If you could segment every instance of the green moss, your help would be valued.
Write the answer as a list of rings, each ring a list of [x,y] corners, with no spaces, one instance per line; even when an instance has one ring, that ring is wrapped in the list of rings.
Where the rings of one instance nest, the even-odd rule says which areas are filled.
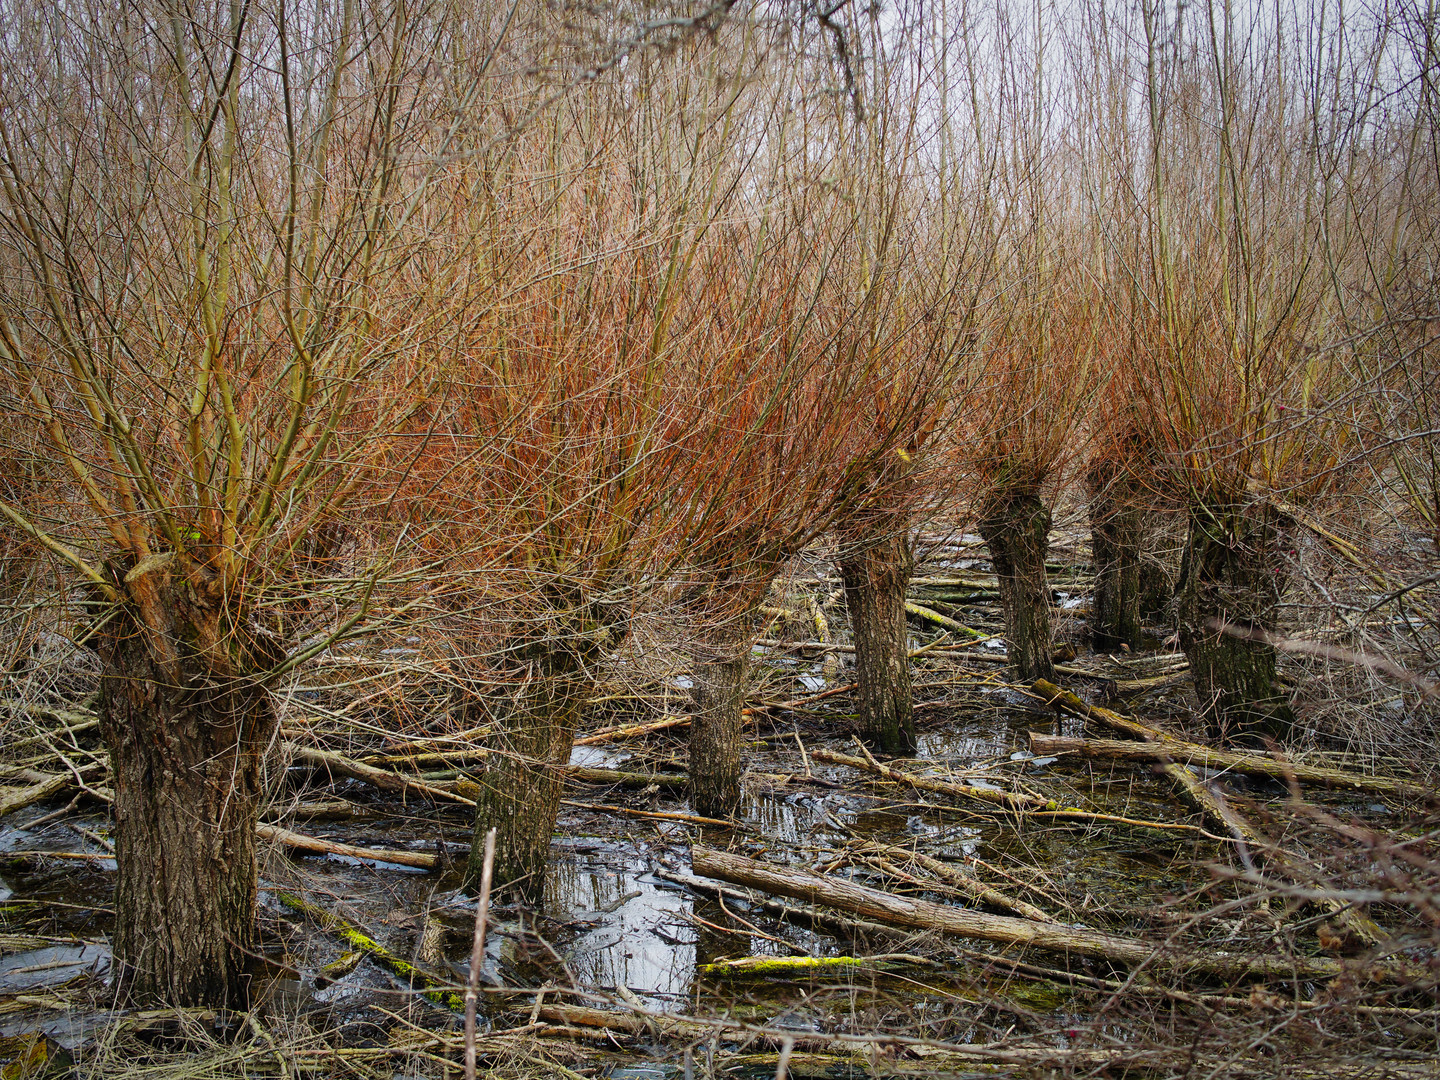
[[[1069,989],[1053,983],[1016,980],[1006,985],[1005,993],[1013,1002],[1038,1012],[1057,1011],[1073,998],[1073,992]]]
[[[725,961],[698,965],[698,970],[705,974],[782,974],[798,971],[862,966],[864,962],[851,957],[818,958],[814,957],[749,957],[734,961]]]
[[[698,970],[701,974],[742,976],[749,975],[784,975],[810,971],[831,971],[839,969],[870,968],[882,970],[907,964],[926,963],[919,958],[898,954],[867,958],[858,958],[846,956],[832,957],[779,957],[755,956],[698,965]]]
[[[305,916],[355,949],[364,952],[388,970],[415,985],[426,988],[422,995],[434,1004],[457,1011],[464,1009],[464,996],[448,990],[444,981],[392,953],[382,945],[340,917],[293,894],[282,892],[276,895],[283,905]]]

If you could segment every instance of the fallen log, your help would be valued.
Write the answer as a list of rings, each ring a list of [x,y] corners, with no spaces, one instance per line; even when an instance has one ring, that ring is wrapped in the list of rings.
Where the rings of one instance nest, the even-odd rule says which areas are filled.
[[[836,956],[832,957],[797,956],[785,957],[755,955],[696,965],[701,974],[735,976],[786,976],[847,969],[881,969],[920,966],[935,966],[934,962],[920,957],[902,953],[891,953],[868,957]]]
[[[1091,957],[1130,966],[1154,965],[1173,971],[1202,973],[1219,978],[1333,978],[1344,970],[1341,964],[1331,959],[1237,954],[1202,947],[1168,952],[1148,942],[1094,930],[990,914],[887,893],[838,878],[770,865],[733,854],[696,846],[692,848],[692,864],[696,873],[850,912],[881,922],[1005,944],[1030,946],[1057,953]]]
[[[1032,684],[1032,690],[1058,711],[1065,711],[1084,719],[1094,720],[1113,729],[1140,739],[1168,740],[1172,737],[1157,729],[1146,726],[1105,708],[1088,704],[1075,694],[1041,678]]]
[[[386,748],[386,753],[392,755],[421,754],[439,752],[448,746],[464,751],[474,750],[473,740],[494,734],[495,726],[488,723],[451,734],[437,735],[429,737],[391,743]]]
[[[580,746],[599,744],[614,739],[628,738],[681,726],[689,726],[690,716],[664,717],[660,720],[636,724],[622,725],[600,730],[574,740],[573,745]]]
[[[0,789],[0,817],[4,816],[45,800],[65,790],[74,783],[74,777],[68,774],[62,773],[47,776],[42,780],[28,786],[5,789]]]
[[[473,801],[453,792],[395,772],[384,770],[347,758],[340,754],[287,742],[285,749],[293,761],[358,779],[380,789],[403,795],[411,793],[419,794],[435,800],[450,801],[473,806]]]
[[[889,858],[906,860],[976,901],[1008,911],[1035,922],[1056,922],[1053,918],[1040,909],[1022,900],[1013,898],[941,861],[917,851],[876,841],[868,841],[858,849],[863,853],[872,853]]]
[[[643,1035],[649,1033],[687,1040],[704,1039],[723,1032],[728,1025],[723,1021],[710,1022],[661,1014],[641,1014],[598,1009],[592,1007],[557,1003],[541,1005],[535,1012],[538,1017],[552,1023],[609,1030],[628,1035]]]
[[[931,577],[922,576],[912,577],[907,584],[912,588],[936,589],[949,587],[971,590],[985,590],[994,591],[998,590],[998,578],[992,574],[969,577]],[[842,579],[830,579],[838,582]]]
[[[1164,761],[1163,773],[1173,784],[1180,799],[1223,832],[1257,849],[1263,842],[1251,826],[1215,794],[1185,765],[1172,761]],[[1035,682],[1032,689],[1058,710],[1070,712],[1085,719],[1092,719],[1106,726],[1146,742],[1162,745],[1178,741],[1165,733],[1124,717],[1110,710],[1088,704],[1076,695],[1042,679]]]
[[[927,607],[907,600],[904,606],[907,613],[923,620],[934,624],[952,632],[962,634],[972,639],[984,638],[989,636],[964,625]]]
[[[1180,799],[1233,839],[1248,844],[1253,851],[1262,845],[1262,839],[1251,826],[1185,765],[1168,760],[1162,767],[1163,773],[1173,784]]]
[[[676,789],[689,787],[689,778],[687,774],[665,773],[638,773],[593,767],[569,765],[562,770],[567,778],[581,782],[642,789],[652,786]]]
[[[843,919],[837,914],[829,914],[813,908],[807,909],[796,908],[762,896],[749,890],[744,890],[718,882],[667,870],[655,870],[655,876],[698,892],[738,900],[759,908],[772,916],[812,929],[821,928],[835,935],[853,939],[859,932],[870,936],[899,937],[908,936],[907,932],[896,927],[853,917]]]
[[[367,954],[362,950],[352,949],[343,954],[336,960],[320,968],[313,981],[317,989],[323,989],[352,973]]]
[[[1290,864],[1283,853],[1267,844],[1263,837],[1215,791],[1186,766],[1162,756],[1164,774],[1175,786],[1175,792],[1182,801],[1235,840],[1247,846],[1254,861],[1267,861],[1285,867]],[[1139,738],[1143,742],[1158,746],[1178,742],[1174,737],[1102,708],[1085,703],[1068,691],[1044,680],[1037,680],[1031,690],[1044,696],[1054,706]],[[1322,900],[1320,905],[1333,914],[1367,945],[1377,945],[1387,938],[1379,923],[1340,900]]]
[[[1058,802],[1040,797],[965,785],[913,775],[872,760],[857,758],[820,748],[808,751],[813,759],[845,765],[923,790],[977,800],[1013,813],[1022,813],[1050,820],[1087,824],[1115,824],[1171,831],[1204,832],[1191,824],[1136,819],[1059,806]]]
[[[1051,756],[1074,754],[1093,759],[1148,761],[1170,760],[1218,771],[1229,771],[1287,782],[1291,780],[1334,788],[1422,800],[1435,799],[1437,791],[1404,781],[1282,761],[1258,755],[1218,750],[1169,738],[1148,742],[1070,738],[1031,732],[1029,736],[1031,750],[1038,755]]]
[[[1174,786],[1179,797],[1214,825],[1248,848],[1254,860],[1268,860],[1281,867],[1288,866],[1288,860],[1283,853],[1267,845],[1263,837],[1215,791],[1193,773],[1189,767],[1174,760],[1171,754],[1162,754],[1156,759],[1163,762],[1162,771]],[[1037,680],[1031,688],[1046,697],[1052,705],[1136,737],[1153,747],[1162,748],[1172,744],[1191,746],[1161,732],[1102,708],[1089,705],[1070,692],[1044,680]],[[1372,945],[1383,942],[1387,935],[1374,921],[1342,901],[1331,899],[1322,902],[1322,906],[1333,914],[1362,941]],[[1356,775],[1337,770],[1331,770],[1346,776]]]
[[[396,753],[369,755],[363,760],[362,765],[381,766],[406,765],[415,770],[464,764],[471,761],[487,759],[493,752],[485,747],[473,747],[468,749],[417,753]]]
[[[332,798],[277,805],[272,806],[267,816],[274,817],[287,817],[293,820],[345,820],[373,818],[379,816],[376,810],[344,799]]]
[[[909,785],[917,789],[971,799],[1015,811],[1057,809],[1058,804],[1038,796],[1018,794],[996,789],[982,788],[915,775],[877,762],[820,748],[812,748],[808,752],[813,759],[865,771],[892,781]]]
[[[364,859],[374,860],[433,871],[439,864],[439,858],[436,854],[390,849],[372,849],[330,841],[297,833],[281,827],[261,824],[256,827],[257,837],[279,843],[287,848],[320,854],[329,854]]]
[[[98,862],[115,861],[115,854],[106,852],[74,852],[43,850],[9,850],[0,853],[0,861],[11,861],[24,862],[51,859]]]
[[[453,982],[421,968],[401,958],[343,918],[292,893],[280,892],[275,895],[282,905],[302,915],[355,949],[362,951],[395,975],[423,989],[424,996],[434,1003],[455,1010],[464,1008],[463,996],[455,991]]]
[[[1116,1051],[1029,1046],[1004,1047],[960,1044],[931,1045],[920,1039],[878,1034],[857,1035],[764,1028],[721,1019],[710,1020],[672,1015],[649,1010],[628,1013],[576,1005],[546,1003],[535,1011],[540,1018],[570,1029],[597,1029],[633,1037],[656,1036],[695,1043],[721,1036],[731,1039],[743,1038],[771,1046],[809,1047],[831,1051],[822,1058],[830,1066],[849,1064],[861,1068],[867,1076],[932,1076],[957,1068],[971,1069],[987,1063],[1008,1064],[1079,1061],[1099,1066],[1117,1061]],[[758,1055],[721,1059],[733,1068],[735,1062],[754,1060]],[[803,1054],[791,1052],[787,1060],[791,1065],[803,1060]],[[1155,1061],[1155,1051],[1142,1051],[1136,1057]],[[914,1056],[918,1061],[895,1057],[897,1051]],[[769,1072],[775,1072],[775,1057],[769,1056]],[[1166,1057],[1179,1057],[1178,1052],[1164,1051]]]
[[[73,736],[98,728],[100,719],[88,711],[69,711],[45,708],[14,702],[0,702],[0,708],[8,707],[59,721],[63,725],[55,729],[15,740],[8,748],[12,751],[38,743],[49,745],[63,735]]]
[[[582,809],[601,811],[642,818],[680,822],[694,825],[733,828],[737,828],[737,822],[728,820],[675,812],[649,811],[608,804],[590,803],[575,800],[561,799],[561,805]]]

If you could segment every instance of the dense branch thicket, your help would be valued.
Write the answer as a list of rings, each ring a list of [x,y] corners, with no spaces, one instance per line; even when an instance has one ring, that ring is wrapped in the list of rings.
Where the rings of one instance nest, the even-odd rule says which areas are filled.
[[[183,1005],[243,1006],[255,936],[257,812],[280,713],[273,692],[351,638],[403,625],[442,653],[462,726],[482,745],[470,879],[479,879],[482,837],[497,829],[497,882],[538,898],[576,732],[587,723],[596,684],[642,627],[690,659],[690,808],[710,818],[734,814],[742,799],[744,714],[753,649],[770,627],[772,588],[809,546],[830,545],[854,636],[857,732],[885,755],[916,753],[906,598],[921,528],[978,531],[996,580],[1011,682],[1054,678],[1055,614],[1047,560],[1054,522],[1085,502],[1096,578],[1089,641],[1105,653],[1145,648],[1143,570],[1161,531],[1184,533],[1173,598],[1154,630],[1187,654],[1196,734],[1255,750],[1305,739],[1327,713],[1281,678],[1281,649],[1364,666],[1421,726],[1431,723],[1440,475],[1436,452],[1440,65],[1435,8],[1405,3],[1343,13],[1327,0],[1240,11],[1225,3],[978,10],[675,3],[597,6],[352,0],[341,5],[99,0],[56,12],[0,10],[0,602],[17,659],[41,633],[66,635],[98,656],[118,855],[116,959],[126,993]],[[1299,585],[1327,598],[1315,551],[1365,582],[1366,600],[1297,608]],[[1368,689],[1345,716],[1394,750],[1417,736],[1385,728]]]

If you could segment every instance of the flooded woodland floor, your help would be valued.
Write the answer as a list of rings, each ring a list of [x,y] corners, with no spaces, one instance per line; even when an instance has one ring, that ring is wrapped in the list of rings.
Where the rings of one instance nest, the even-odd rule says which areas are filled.
[[[685,769],[684,726],[594,738],[596,730],[684,713],[684,670],[622,680],[571,757],[574,766],[655,777],[642,787],[576,779],[562,809],[543,906],[533,910],[496,898],[482,973],[480,1064],[492,1076],[644,1078],[909,1075],[1434,1076],[1437,1046],[1434,824],[1412,800],[1304,786],[1222,770],[1194,772],[1287,858],[1236,844],[1182,802],[1153,762],[1034,755],[1027,733],[1111,737],[1007,680],[1002,638],[969,643],[914,619],[915,689],[922,738],[916,759],[887,763],[922,780],[1041,797],[1041,805],[1105,816],[1084,822],[1013,812],[822,759],[863,754],[851,738],[842,611],[823,562],[775,603],[803,617],[809,596],[837,628],[829,647],[781,616],[757,648],[744,804],[729,827],[690,823],[683,788],[664,779]],[[394,794],[322,766],[295,760],[273,779],[269,823],[328,844],[436,856],[433,870],[337,852],[306,853],[276,839],[262,845],[262,942],[252,1013],[238,1018],[162,1010],[124,1014],[109,1007],[107,972],[112,870],[104,803],[71,791],[0,818],[0,1059],[3,1076],[460,1076],[458,992],[468,974],[475,903],[461,883],[472,828],[464,805]],[[1102,931],[1155,948],[1152,964],[881,924],[862,915],[693,876],[693,845],[942,905]],[[1083,698],[1184,736],[1191,709],[1182,656],[1157,642],[1154,651],[1118,658],[1081,652],[1063,665],[1059,681]],[[396,734],[302,685],[291,698],[285,736],[405,773],[396,745],[455,751],[443,725]],[[999,634],[999,612],[985,586],[988,564],[964,547],[930,554],[911,597],[986,633]],[[1060,553],[1052,570],[1063,639],[1082,643],[1087,566]],[[1292,750],[1295,761],[1417,778],[1416,771],[1316,739]],[[1295,977],[1218,978],[1204,960],[1221,952],[1265,955],[1302,973]],[[413,983],[315,917],[326,911],[441,985]],[[1384,933],[1377,942],[1350,934],[1336,910],[1359,898]],[[415,760],[431,785],[463,782],[468,764]],[[726,966],[740,958],[851,959],[808,967]],[[93,728],[66,736],[75,763],[99,753]],[[978,881],[1010,909],[965,894]],[[1382,871],[1402,863],[1409,894]]]

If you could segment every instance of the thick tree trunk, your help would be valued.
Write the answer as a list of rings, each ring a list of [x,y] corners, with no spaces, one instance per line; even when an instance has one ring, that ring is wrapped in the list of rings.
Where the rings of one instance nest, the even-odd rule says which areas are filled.
[[[748,642],[736,642],[731,649],[698,657],[692,672],[694,684],[691,693],[696,708],[691,725],[689,748],[689,773],[691,780],[691,806],[696,813],[714,818],[732,815],[739,806],[742,763],[743,711],[749,666]]]
[[[989,548],[999,583],[1010,664],[1016,669],[1018,677],[1030,681],[1039,678],[1053,678],[1052,639],[1049,586],[1044,566],[1052,515],[1035,492],[1002,495],[991,500],[985,508],[978,527]]]
[[[556,827],[564,778],[574,741],[577,720],[587,685],[577,659],[564,653],[552,653],[539,660],[529,699],[517,704],[497,747],[480,775],[474,832],[466,876],[467,886],[478,885],[483,863],[484,838],[491,826],[497,830],[493,874],[494,888],[516,890],[529,903],[539,903],[543,895],[551,844]]]
[[[1141,644],[1141,551],[1145,535],[1145,513],[1134,491],[1120,478],[1111,479],[1108,483],[1095,482],[1093,478],[1089,505],[1095,578],[1090,621],[1092,645],[1097,651],[1112,652],[1124,647],[1137,650]]]
[[[254,922],[257,891],[256,828],[261,792],[261,763],[277,721],[266,689],[234,671],[254,666],[258,648],[232,620],[222,634],[217,613],[194,606],[195,589],[173,585],[168,578],[144,583],[145,627],[122,615],[100,639],[103,666],[100,722],[111,757],[117,872],[114,901],[116,925],[112,946],[121,996],[170,1005],[245,1008],[248,1002],[247,966],[256,946]],[[216,666],[231,670],[221,677]]]
[[[1139,571],[1139,609],[1141,617],[1155,619],[1173,617],[1172,605],[1175,597],[1175,584],[1165,565],[1155,559],[1151,551],[1151,557],[1142,559]]]
[[[874,747],[888,754],[906,756],[915,754],[917,746],[914,722],[905,599],[915,560],[906,536],[900,533],[859,549],[839,562],[854,639],[860,728],[863,737]]]
[[[1187,543],[1178,590],[1180,614],[1180,643],[1190,662],[1195,688],[1210,737],[1226,745],[1263,746],[1267,739],[1281,739],[1289,734],[1294,720],[1288,697],[1277,681],[1277,652],[1262,636],[1274,629],[1276,610],[1285,581],[1279,520],[1270,512],[1254,507],[1196,506],[1190,511]]]

